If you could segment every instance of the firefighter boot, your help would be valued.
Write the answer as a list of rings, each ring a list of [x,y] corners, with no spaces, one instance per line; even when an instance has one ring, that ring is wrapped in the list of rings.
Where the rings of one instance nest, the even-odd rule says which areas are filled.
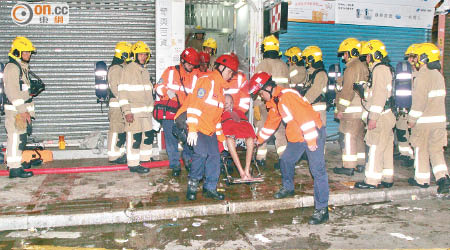
[[[23,162],[21,163],[21,167],[24,169],[30,169],[32,164],[31,165],[31,161],[29,162]]]
[[[275,193],[273,197],[276,199],[280,199],[292,196],[294,196],[294,190],[288,190],[282,187],[277,193]]]
[[[199,182],[198,180],[189,179],[188,184],[186,196],[187,201],[188,200],[196,200],[196,196]]]
[[[321,224],[329,220],[329,218],[328,207],[326,207],[319,209],[315,209],[315,210],[308,223],[311,225],[314,225]]]
[[[342,167],[341,168],[335,167],[333,170],[334,173],[337,174],[351,176],[355,175],[354,174],[354,169],[350,168],[346,168]]]
[[[411,177],[411,178],[408,179],[408,184],[412,186],[417,186],[423,188],[428,188],[429,186],[429,184],[427,183],[423,184],[419,184],[415,179]]]
[[[225,195],[224,194],[219,192],[216,190],[209,190],[204,188],[203,191],[203,196],[209,198],[211,198],[215,200],[224,200]]]
[[[9,169],[9,178],[17,178],[15,177],[24,178],[28,178],[33,176],[33,173],[31,172],[23,171],[25,170],[21,167],[19,168],[17,168]]]
[[[131,173],[132,172],[136,172],[140,174],[142,173],[146,173],[150,172],[150,169],[148,168],[143,167],[139,165],[139,166],[130,167],[130,166],[128,167]]]
[[[119,164],[126,164],[127,162],[127,156],[125,153],[124,155],[120,157],[115,160],[111,161],[109,161],[110,163]]]
[[[440,194],[447,193],[449,193],[450,180],[448,175],[445,177],[443,177],[436,181],[436,182],[438,186],[437,192]]]

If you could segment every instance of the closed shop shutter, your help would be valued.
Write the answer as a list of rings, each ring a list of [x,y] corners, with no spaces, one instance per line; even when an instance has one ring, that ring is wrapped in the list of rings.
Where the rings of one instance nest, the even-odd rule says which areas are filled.
[[[11,9],[18,1],[1,0],[0,5],[0,61],[4,63],[8,60],[7,56],[13,39],[17,36],[26,36],[31,40],[37,49],[37,55],[33,56],[31,62],[31,69],[46,83],[46,89],[40,96],[35,99],[36,109],[36,119],[33,123],[33,136],[40,140],[55,140],[60,135],[64,135],[66,139],[81,139],[95,131],[105,133],[108,129],[108,109],[103,104],[103,108],[97,103],[94,88],[94,62],[102,60],[109,65],[113,57],[115,44],[120,41],[128,41],[132,43],[141,40],[147,43],[155,55],[155,1],[143,0],[122,1],[118,0],[66,1],[70,9],[70,22],[65,25],[48,25],[34,24],[26,26],[19,26],[13,23],[10,15]],[[155,80],[155,61],[152,57],[148,66],[146,66]],[[3,128],[4,119],[2,119],[0,133],[0,141],[6,141],[6,132]]]
[[[382,26],[366,26],[339,24],[326,24],[308,23],[288,22],[288,32],[280,35],[280,45],[283,53],[288,48],[292,46],[298,46],[303,50],[306,46],[313,45],[319,46],[322,50],[325,67],[328,70],[329,65],[336,63],[341,63],[342,70],[345,67],[340,58],[337,58],[337,50],[341,42],[345,39],[351,37],[366,41],[373,39],[378,39],[385,43],[390,58],[394,67],[399,61],[403,60],[405,51],[410,44],[415,43],[420,43],[429,41],[431,32],[427,29],[411,28],[386,27]],[[334,135],[338,133],[339,124],[334,121],[334,114],[328,111],[327,118],[327,135]]]

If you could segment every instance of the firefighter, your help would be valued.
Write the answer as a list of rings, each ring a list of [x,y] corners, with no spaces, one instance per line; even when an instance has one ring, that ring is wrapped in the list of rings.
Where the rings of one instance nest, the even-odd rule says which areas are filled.
[[[194,37],[192,39],[191,36],[192,33],[189,33],[188,40],[186,44],[186,48],[191,47],[197,50],[197,52],[203,51],[202,50],[202,48],[204,41],[205,32],[200,25],[199,27],[199,25],[195,27],[194,33]]]
[[[445,106],[446,87],[444,78],[440,72],[441,67],[440,62],[440,51],[438,47],[431,43],[424,43],[417,46],[414,51],[418,58],[419,68],[414,82],[412,94],[412,105],[408,117],[408,123],[412,130],[410,141],[415,151],[415,177],[408,180],[410,185],[425,188],[429,187],[430,181],[430,161],[438,188],[438,193],[448,193],[450,183],[448,171],[443,151],[443,147],[447,145],[446,115]]]
[[[346,38],[340,45],[338,49],[338,57],[341,57],[346,64],[346,68],[343,77],[343,87],[339,94],[336,107],[337,111],[336,118],[340,120],[340,125],[339,130],[344,136],[344,146],[342,150],[342,157],[343,167],[335,168],[332,171],[337,174],[344,174],[349,176],[353,175],[355,170],[360,173],[363,172],[365,163],[364,123],[361,119],[362,112],[361,99],[357,93],[353,89],[353,84],[362,81],[368,81],[369,75],[368,69],[359,59],[361,51],[361,44],[356,38]]]
[[[118,86],[121,79],[122,70],[131,59],[130,57],[132,44],[127,42],[119,42],[116,44],[114,57],[108,71],[107,78],[110,92],[109,93],[109,120],[110,124],[109,127],[107,147],[108,147],[108,158],[111,163],[124,164],[127,162],[124,145],[126,140],[125,123],[119,104],[118,98]]]
[[[304,49],[303,56],[306,62],[308,78],[308,81],[305,85],[305,91],[303,96],[312,104],[314,110],[320,113],[321,118],[323,126],[326,126],[326,110],[327,106],[325,100],[325,94],[327,90],[328,84],[328,77],[327,73],[324,68],[321,49],[317,46],[309,46]]]
[[[125,132],[127,133],[126,140],[127,162],[130,172],[144,173],[148,173],[149,169],[141,166],[139,162],[145,162],[150,161],[152,154],[152,147],[154,132],[152,129],[152,112],[153,108],[152,85],[149,72],[145,67],[151,56],[151,52],[148,46],[143,41],[139,41],[132,45],[131,51],[134,60],[125,66],[123,70],[121,79],[118,88],[118,93],[119,105],[125,120]]]
[[[286,126],[286,136],[288,141],[286,149],[280,159],[280,166],[282,177],[282,187],[278,192],[274,194],[274,198],[279,199],[294,196],[294,174],[295,164],[300,158],[305,151],[308,157],[310,170],[312,174],[314,182],[314,192],[315,210],[308,224],[319,224],[328,221],[328,208],[329,188],[324,156],[324,148],[326,136],[325,126],[323,126],[318,112],[314,111],[311,105],[296,91],[291,89],[278,86],[271,78],[270,74],[263,72],[254,74],[250,81],[250,93],[254,95],[257,94],[265,101],[269,111],[267,119],[264,125],[264,129],[260,130],[257,136],[257,142],[260,144],[267,140],[279,125],[282,119]]]
[[[363,111],[363,116],[367,121],[367,131],[365,137],[366,144],[370,147],[369,151],[368,162],[365,168],[365,180],[355,184],[355,188],[366,189],[373,189],[382,187],[389,188],[393,186],[393,176],[394,172],[393,157],[393,128],[396,120],[395,116],[391,110],[390,102],[389,101],[392,95],[392,71],[389,62],[388,53],[384,44],[378,40],[369,40],[362,49],[362,54],[366,55],[366,60],[370,68],[371,74],[371,86],[368,92],[368,97],[364,105],[366,112]]]
[[[241,111],[245,114],[249,110],[251,97],[248,92],[248,83],[246,75],[242,71],[238,71],[233,77],[230,81],[229,88],[224,90],[224,94],[230,94],[233,99],[233,109],[235,110],[239,109]],[[232,52],[230,55],[235,57],[236,60],[239,61],[238,56]]]
[[[284,87],[289,87],[289,70],[287,66],[280,58],[279,45],[279,40],[273,35],[265,37],[262,43],[263,60],[261,62],[256,68],[255,72],[266,72],[270,74],[277,85]],[[258,97],[254,103],[254,110],[255,126],[259,132],[262,129],[268,113],[264,102]],[[285,126],[282,122],[279,127],[275,129],[275,146],[278,155],[280,158],[286,147]],[[261,167],[265,165],[267,150],[266,143],[258,147],[256,159]],[[275,163],[275,168],[279,167],[279,163]]]
[[[395,129],[397,140],[399,155],[394,157],[402,161],[402,165],[410,167],[414,165],[414,153],[412,148],[409,142],[410,133],[408,128],[407,119],[408,114],[409,110],[403,109],[399,111],[399,115],[398,113]],[[417,44],[411,44],[405,52],[405,59],[411,64],[412,68],[412,78],[414,78],[417,73],[417,70],[415,65],[417,57],[414,53],[414,50]],[[408,91],[396,91],[395,96],[402,97],[411,98],[411,89]]]
[[[217,43],[215,39],[213,38],[209,38],[205,40],[202,45],[203,49],[202,51],[208,53],[210,56],[210,60],[209,67],[208,67],[211,71],[214,70],[214,63],[216,59],[217,47]]]
[[[180,64],[175,66],[170,66],[164,71],[156,88],[156,93],[160,96],[161,100],[172,100],[178,102],[182,106],[188,95],[192,93],[196,83],[199,70],[195,68],[199,65],[199,54],[194,48],[187,48],[180,54]],[[169,166],[172,170],[172,176],[178,177],[181,173],[180,162],[180,155],[178,151],[178,141],[172,132],[175,125],[174,120],[162,120],[162,125],[164,132],[164,136],[166,144],[166,148],[169,159]],[[187,170],[191,169],[190,168],[193,153],[191,148],[187,145],[183,143],[182,159]]]
[[[209,70],[209,65],[211,60],[210,59],[210,55],[208,53],[204,52],[200,52],[199,55],[199,71],[202,72],[209,72],[212,70]]]
[[[31,126],[31,120],[35,114],[33,102],[29,92],[30,87],[29,68],[29,64],[32,54],[36,54],[36,50],[31,41],[25,37],[16,37],[13,41],[9,54],[9,61],[5,67],[3,76],[4,82],[4,91],[6,96],[5,109],[5,125],[7,133],[7,155],[6,159],[9,172],[9,178],[25,178],[32,177],[34,173],[23,170],[31,168],[31,163],[22,163],[22,151],[25,150],[28,135],[27,131],[27,127]]]
[[[289,67],[289,77],[290,81],[289,86],[291,88],[298,89],[296,88],[302,89],[304,86],[307,79],[307,74],[305,64],[302,56],[302,52],[300,48],[293,46],[286,50],[284,55],[288,58],[288,62],[287,63]]]
[[[225,196],[216,190],[218,180],[220,173],[220,155],[218,145],[218,139],[221,143],[226,139],[221,128],[221,117],[224,107],[224,98],[223,89],[229,87],[229,81],[237,71],[239,63],[236,58],[230,55],[221,55],[216,61],[215,70],[199,78],[193,93],[178,111],[177,116],[187,111],[187,119],[188,133],[187,140],[188,144],[192,146],[194,151],[191,170],[189,176],[186,196],[187,200],[196,200],[196,196],[199,183],[205,175],[205,180],[203,186],[203,196],[209,198],[219,200],[223,200]]]

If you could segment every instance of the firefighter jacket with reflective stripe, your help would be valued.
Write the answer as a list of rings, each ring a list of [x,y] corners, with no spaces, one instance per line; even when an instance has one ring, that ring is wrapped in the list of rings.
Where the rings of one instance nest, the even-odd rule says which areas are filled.
[[[119,108],[119,102],[117,97],[119,96],[118,88],[121,78],[123,68],[126,64],[119,65],[117,64],[112,66],[108,69],[108,74],[107,76],[109,88],[112,94],[112,96],[109,101],[109,107],[114,108]]]
[[[170,99],[166,92],[170,90],[172,91],[177,95],[171,99],[177,102],[177,96],[181,105],[183,104],[188,95],[192,93],[193,91],[200,72],[198,69],[193,69],[192,72],[187,72],[181,64],[176,67],[172,66],[168,67],[163,73],[160,80],[156,86],[156,92],[162,100],[166,100]]]
[[[426,65],[421,67],[417,73],[413,84],[412,99],[412,104],[408,119],[411,122],[416,122],[416,126],[423,127],[446,128],[446,114],[445,105],[446,87],[444,78],[437,69],[430,70]]]
[[[314,110],[317,111],[325,111],[326,109],[326,104],[325,99],[323,96],[321,101],[316,101],[317,99],[325,94],[327,90],[328,81],[328,77],[326,71],[317,72],[313,80],[311,76],[317,69],[310,67],[307,71],[308,75],[310,76],[308,82],[307,82],[305,87],[310,89],[306,92],[304,97],[308,100],[308,102],[312,104]]]
[[[288,82],[289,84],[289,71],[288,66],[280,59],[276,59],[266,58],[261,61],[261,62],[256,68],[255,72],[265,72],[271,74],[272,78],[272,79],[278,86],[285,87],[289,87]]]
[[[380,65],[375,68],[375,66],[380,62],[376,62],[371,66],[372,74],[372,85],[368,92],[367,103],[365,106],[368,110],[369,114],[368,115],[368,120],[378,120],[381,114],[391,111],[389,110],[391,109],[385,110],[385,106],[386,102],[392,94],[392,74],[389,67],[385,65]]]
[[[337,99],[337,112],[343,112],[343,118],[354,119],[360,119],[363,110],[361,103],[361,99],[359,95],[353,90],[353,84],[362,81],[368,81],[369,75],[369,71],[365,64],[358,59],[360,58],[353,58],[346,63],[346,68],[344,72],[343,79],[343,86],[341,90]]]
[[[224,107],[224,100],[223,87],[230,84],[223,79],[221,74],[216,70],[199,78],[193,93],[189,95],[181,108],[177,112],[176,117],[186,111],[187,113],[187,118],[186,122],[188,127],[188,132],[200,132],[209,136],[216,133],[219,141],[224,141],[225,137],[223,134],[221,123],[221,117]]]
[[[135,62],[131,62],[124,67],[121,79],[118,88],[118,94],[119,104],[124,115],[132,114],[136,117],[152,117],[151,113],[153,109],[152,84],[150,80],[150,75],[147,69],[139,64]]]
[[[250,106],[250,96],[248,86],[248,82],[246,77],[244,73],[240,72],[238,72],[238,73],[234,75],[232,79],[230,81],[230,87],[224,90],[224,94],[228,94],[232,96],[234,102],[234,106],[233,109],[236,110],[241,110],[245,114],[248,110]]]
[[[270,101],[266,103],[266,107],[269,109],[268,116],[263,128],[258,133],[258,143],[260,144],[267,140],[276,131],[282,119],[286,126],[286,137],[289,142],[305,142],[310,146],[317,145],[318,129],[322,128],[322,124],[319,113],[313,110],[312,106],[295,90],[276,86],[273,90],[273,97]]]
[[[31,98],[29,92],[30,84],[30,80],[28,77],[29,64],[24,62],[19,61],[20,69],[13,63],[7,63],[7,64],[4,70],[4,88],[5,94],[10,103],[11,104],[5,104],[5,110],[13,111],[21,113],[29,112],[31,116],[34,116],[34,103]],[[19,79],[20,75],[22,75],[22,79]],[[20,74],[20,70],[22,70],[22,74]],[[22,84],[20,84],[20,80],[22,80]]]
[[[305,83],[307,79],[307,74],[305,66],[299,66],[295,64],[289,66],[289,74],[290,82],[289,87],[291,88],[300,87],[304,87]]]

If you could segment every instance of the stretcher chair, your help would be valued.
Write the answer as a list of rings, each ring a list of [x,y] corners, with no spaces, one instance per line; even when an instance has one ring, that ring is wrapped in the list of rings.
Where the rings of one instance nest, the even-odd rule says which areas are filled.
[[[230,155],[227,151],[223,151],[221,154],[221,167],[225,176],[224,180],[225,180],[226,185],[229,186],[235,184],[246,184],[259,183],[264,181],[264,177],[258,165],[256,159],[256,155],[257,149],[256,147],[253,153],[252,165],[255,167],[251,167],[251,175],[256,177],[249,180],[244,180],[240,178],[236,178],[231,176],[233,167],[235,167],[234,164],[233,160]],[[256,171],[256,175],[254,175],[255,173]]]

